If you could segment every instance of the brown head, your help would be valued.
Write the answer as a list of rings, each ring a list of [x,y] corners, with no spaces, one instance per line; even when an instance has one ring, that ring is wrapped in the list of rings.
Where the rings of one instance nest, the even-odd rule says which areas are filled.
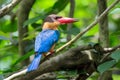
[[[74,18],[70,18],[59,16],[55,14],[50,14],[52,15],[47,16],[44,21],[43,28],[44,29],[57,29],[59,25],[64,24],[72,23],[78,21],[78,20]]]

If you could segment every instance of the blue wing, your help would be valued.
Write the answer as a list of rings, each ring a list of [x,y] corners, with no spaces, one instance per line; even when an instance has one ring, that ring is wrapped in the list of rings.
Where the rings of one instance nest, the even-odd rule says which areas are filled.
[[[48,52],[51,48],[53,45],[54,44],[58,41],[60,35],[58,31],[59,30],[51,30],[47,29],[49,30],[44,30],[41,32],[39,34],[36,38],[35,43],[35,52],[42,53]]]

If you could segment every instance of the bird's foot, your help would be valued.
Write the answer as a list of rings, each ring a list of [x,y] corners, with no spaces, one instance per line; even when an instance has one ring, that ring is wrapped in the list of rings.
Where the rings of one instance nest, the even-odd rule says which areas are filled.
[[[44,55],[45,57],[51,55],[55,53],[55,51],[51,51],[45,54]]]

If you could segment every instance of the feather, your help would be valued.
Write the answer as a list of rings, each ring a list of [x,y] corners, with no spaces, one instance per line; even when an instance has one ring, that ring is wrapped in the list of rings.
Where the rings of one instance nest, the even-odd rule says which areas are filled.
[[[41,31],[37,37],[36,36],[35,45],[35,52],[41,53],[45,53],[49,51],[54,44],[58,41],[60,35],[58,31],[59,30],[55,30],[45,29],[47,30],[42,30],[42,33]]]
[[[29,72],[37,69],[39,65],[40,61],[42,55],[39,53],[40,54],[37,53],[34,58],[32,62],[29,66],[27,70],[27,72]]]

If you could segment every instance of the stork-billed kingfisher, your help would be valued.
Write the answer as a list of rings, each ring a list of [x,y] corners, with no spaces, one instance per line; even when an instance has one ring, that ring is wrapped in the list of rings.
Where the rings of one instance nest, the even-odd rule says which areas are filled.
[[[48,52],[52,53],[54,49],[55,43],[58,41],[60,34],[58,30],[58,26],[62,24],[72,23],[77,21],[76,19],[72,18],[67,18],[53,14],[49,15],[45,18],[43,25],[42,30],[37,36],[35,40],[35,52],[36,54],[31,64],[28,66],[27,71],[28,72],[35,70],[38,68],[42,54],[44,54]]]

